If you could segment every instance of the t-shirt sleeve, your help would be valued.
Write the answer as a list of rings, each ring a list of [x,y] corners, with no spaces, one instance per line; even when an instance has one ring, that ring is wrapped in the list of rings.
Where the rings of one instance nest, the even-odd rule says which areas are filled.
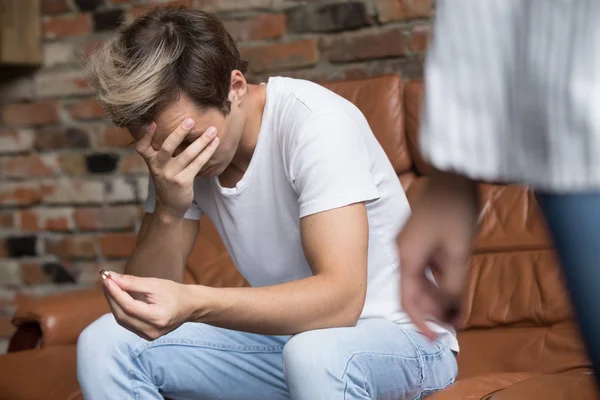
[[[360,129],[365,129],[344,114],[323,112],[318,115],[311,115],[298,129],[291,143],[290,177],[298,196],[300,218],[313,214],[355,203],[376,200],[380,195],[371,173],[370,160],[367,145]]]
[[[143,204],[143,208],[145,212],[149,213],[153,213],[155,207],[156,199],[156,192],[153,181],[152,176],[148,176],[148,194],[146,199]],[[200,220],[202,216],[202,211],[196,201],[194,200],[184,216],[185,219]]]

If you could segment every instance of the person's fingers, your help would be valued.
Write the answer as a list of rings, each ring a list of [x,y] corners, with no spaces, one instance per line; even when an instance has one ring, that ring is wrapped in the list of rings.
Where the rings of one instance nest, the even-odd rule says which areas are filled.
[[[217,134],[217,131],[215,127],[210,127],[181,153],[175,158],[171,168],[173,173],[177,174],[184,170],[192,161],[196,159],[215,138]]]
[[[461,309],[470,254],[468,249],[463,250],[454,245],[455,248],[445,253],[440,261],[440,275],[437,281],[443,305],[443,313],[442,318],[446,321],[456,325],[461,315]]]
[[[148,162],[150,157],[151,157],[157,152],[151,145],[152,140],[156,131],[156,125],[153,121],[151,124],[147,125],[142,128],[142,135],[140,139],[136,143],[135,147],[137,152]]]
[[[199,155],[190,162],[187,166],[179,175],[182,181],[189,180],[193,179],[200,171],[212,156],[216,150],[220,142],[219,138],[215,137],[205,149],[201,151]]]
[[[152,336],[147,333],[152,329],[147,323],[127,314],[112,297],[107,290],[107,285],[103,284],[103,292],[112,314],[113,314],[118,324],[126,329],[147,340],[152,340]]]
[[[169,134],[162,144],[160,149],[158,150],[157,159],[159,163],[165,163],[170,160],[178,146],[180,145],[193,127],[195,123],[192,118],[185,118],[183,122],[172,132]]]
[[[429,314],[427,309],[431,309],[431,305],[426,304],[432,300],[427,300],[428,293],[422,288],[422,284],[418,279],[414,279],[410,276],[406,277],[401,275],[401,287],[402,307],[418,330],[422,332],[427,337],[434,341],[436,335],[425,322],[426,320],[426,316]]]
[[[149,304],[136,300],[128,293],[124,290],[111,278],[110,278],[103,281],[108,294],[113,302],[114,301],[126,315],[144,321],[150,321],[152,317],[152,311]]]
[[[131,275],[121,274],[115,272],[109,271],[110,277],[123,290],[129,292],[144,293],[152,291],[155,278],[151,278],[141,277]]]

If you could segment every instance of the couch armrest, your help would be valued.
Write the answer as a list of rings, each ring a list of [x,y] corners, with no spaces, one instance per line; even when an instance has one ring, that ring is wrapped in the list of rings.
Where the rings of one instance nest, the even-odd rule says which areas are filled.
[[[495,393],[514,384],[530,378],[536,375],[532,373],[497,373],[464,379],[458,381],[447,388],[425,398],[428,400],[488,400]]]
[[[105,313],[109,312],[108,305],[100,288],[95,288],[65,293],[27,302],[17,310],[12,319],[12,323],[17,327],[17,331],[14,335],[9,346],[9,351],[16,351],[35,347],[39,344],[43,346],[50,346],[75,344],[79,335],[85,327]]]

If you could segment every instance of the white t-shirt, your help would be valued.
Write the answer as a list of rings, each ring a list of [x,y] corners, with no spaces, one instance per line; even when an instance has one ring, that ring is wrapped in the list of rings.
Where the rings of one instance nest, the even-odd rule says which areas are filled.
[[[401,324],[410,324],[409,318],[401,311],[399,287],[399,263],[395,238],[410,213],[409,204],[394,169],[361,112],[352,103],[319,85],[308,81],[277,77],[268,80],[265,105],[257,144],[248,169],[234,188],[221,187],[218,178],[197,177],[194,188],[194,201],[185,218],[198,219],[205,213],[215,225],[236,267],[252,286],[274,285],[311,276],[312,272],[303,251],[300,232],[300,218],[358,202],[366,202],[369,228],[367,296],[361,318],[381,317]],[[452,349],[458,349],[453,331],[434,325],[435,330],[443,334]],[[149,195],[144,208],[151,213],[154,207],[154,189],[150,178]]]

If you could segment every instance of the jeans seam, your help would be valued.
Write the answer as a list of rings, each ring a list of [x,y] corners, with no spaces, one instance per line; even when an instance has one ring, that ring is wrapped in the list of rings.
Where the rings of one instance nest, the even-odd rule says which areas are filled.
[[[205,348],[214,350],[225,351],[240,353],[277,353],[283,351],[283,346],[229,346],[225,345],[193,340],[183,339],[159,339],[152,342],[145,343],[137,347],[129,353],[129,357],[133,360],[149,349],[163,346],[176,345]]]
[[[417,345],[416,343],[410,335],[403,329],[401,329],[401,331],[407,338],[411,343],[414,349],[417,354],[417,358],[419,359],[419,382],[418,384],[419,386],[423,384],[425,378],[424,375],[424,365],[425,363],[423,355],[420,349]]]
[[[128,371],[128,377],[132,386],[132,389],[135,400],[142,400],[138,390],[138,388],[135,382],[137,377],[134,370],[130,369]]]
[[[422,368],[422,359],[419,357],[407,357],[392,353],[366,352],[354,352],[348,360],[346,364],[343,372],[340,377],[341,380],[344,380],[345,385],[344,388],[344,400],[346,399],[348,385],[348,381],[344,377],[346,376],[350,363],[356,358],[363,355],[370,356],[378,356],[391,357],[411,361],[419,360],[419,366],[420,378],[421,380],[423,375]],[[364,371],[361,370],[364,378]],[[422,381],[418,384],[421,385]]]
[[[423,388],[412,400],[416,400],[420,398],[423,394],[424,393],[430,391],[436,392],[446,388],[447,387],[452,384],[455,380],[455,378],[451,378],[446,384],[440,386]]]

